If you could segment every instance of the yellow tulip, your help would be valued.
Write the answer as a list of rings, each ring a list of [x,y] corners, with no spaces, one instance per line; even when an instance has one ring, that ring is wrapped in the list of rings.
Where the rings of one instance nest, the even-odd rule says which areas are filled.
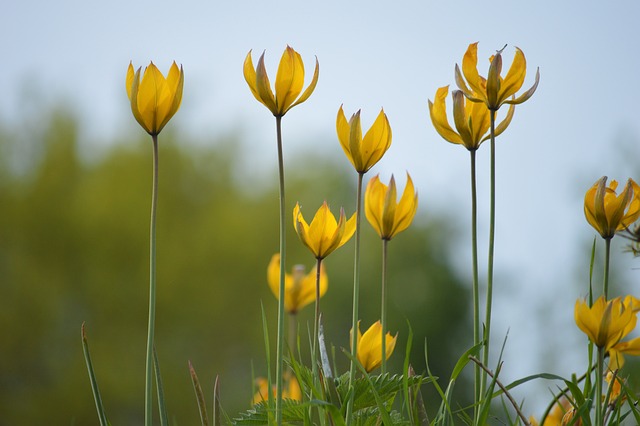
[[[483,102],[489,110],[497,111],[504,104],[516,105],[524,102],[532,96],[537,88],[539,81],[539,68],[536,74],[535,81],[532,87],[516,98],[516,94],[521,88],[524,82],[526,74],[526,60],[522,51],[516,47],[516,52],[511,67],[504,78],[500,75],[502,71],[502,49],[490,58],[491,62],[487,78],[480,76],[477,69],[477,43],[472,43],[468,47],[462,62],[462,74],[457,64],[455,68],[455,77],[457,85],[467,98],[475,102]]]
[[[316,287],[317,269],[314,267],[310,273],[305,275],[304,270],[304,266],[300,265],[294,266],[292,274],[285,274],[285,310],[291,314],[295,314],[304,307],[315,300],[316,294]],[[269,287],[275,296],[279,299],[280,265],[280,254],[276,253],[272,257],[268,267],[267,275]],[[320,294],[321,298],[326,292],[328,287],[328,279],[326,274],[324,265],[321,265],[320,272]]]
[[[352,115],[348,122],[341,106],[338,112],[336,125],[338,138],[343,149],[348,158],[358,173],[365,173],[378,162],[389,148],[392,141],[392,134],[388,119],[382,109],[370,129],[368,130],[363,139],[360,118],[360,110]]]
[[[298,203],[296,205],[293,212],[293,222],[297,233],[304,245],[308,247],[317,259],[323,259],[335,250],[347,242],[353,235],[355,231],[356,221],[355,213],[348,221],[342,208],[341,208],[338,222],[325,201],[321,207],[319,208],[310,224],[305,221]]]
[[[365,197],[365,214],[369,222],[381,238],[385,240],[391,240],[394,236],[407,228],[411,223],[417,210],[418,202],[418,196],[414,189],[413,183],[409,174],[407,172],[407,182],[402,196],[399,202],[396,201],[397,195],[395,181],[392,174],[389,186],[381,183],[378,174],[370,180],[367,186]]]
[[[428,101],[430,116],[436,131],[447,141],[465,146],[470,151],[477,150],[482,142],[490,138],[490,114],[485,104],[467,100],[462,91],[456,90],[452,91],[453,105],[453,115],[456,131],[449,124],[446,111],[446,99],[448,92],[448,85],[437,90],[433,103]],[[505,118],[495,129],[495,136],[501,134],[509,125],[514,113],[515,107],[511,104]]]
[[[382,364],[382,325],[380,321],[375,322],[364,334],[361,333],[358,320],[357,329],[357,358],[367,372],[371,372]],[[390,357],[396,345],[397,335],[393,337],[390,333],[386,333],[385,339],[386,359]],[[352,336],[353,329],[349,334]]]
[[[141,68],[134,72],[133,64],[129,63],[126,79],[126,87],[133,114],[138,123],[152,136],[159,133],[178,110],[180,106],[183,92],[184,74],[181,66],[178,70],[178,67],[174,61],[166,78],[152,62],[145,69],[141,80],[140,78]]]
[[[627,304],[619,297],[606,302],[605,296],[600,296],[590,308],[583,299],[576,302],[574,313],[576,324],[589,338],[596,346],[603,349],[610,356],[609,368],[613,370],[618,369],[624,362],[622,354],[640,356],[640,337],[624,342],[620,341],[635,329],[637,321],[637,314],[634,310],[632,305]]]
[[[319,72],[319,66],[317,58],[313,77],[311,83],[301,95],[304,83],[304,66],[301,56],[292,48],[287,46],[281,58],[276,75],[275,90],[275,96],[272,90],[264,62],[264,52],[260,57],[256,69],[253,64],[250,50],[247,55],[243,67],[244,77],[254,97],[265,106],[277,117],[282,117],[293,107],[307,100],[313,92],[317,83]]]
[[[619,196],[616,192],[618,183],[613,179],[608,188],[606,185],[607,177],[605,176],[599,180],[586,192],[584,202],[584,210],[587,221],[598,231],[603,238],[610,239],[619,231],[625,230],[640,217],[640,187],[630,178]]]
[[[289,399],[297,401],[302,401],[302,393],[297,379],[293,376],[288,375],[285,379],[285,387],[283,390],[283,399]],[[253,406],[263,401],[267,401],[269,397],[269,388],[267,379],[263,377],[259,377],[255,380],[258,390],[254,395],[252,401]],[[271,387],[271,397],[276,398],[276,389],[275,385]]]

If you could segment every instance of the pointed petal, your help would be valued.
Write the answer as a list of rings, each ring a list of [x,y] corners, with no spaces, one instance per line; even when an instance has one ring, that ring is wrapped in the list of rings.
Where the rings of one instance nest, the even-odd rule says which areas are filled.
[[[528,100],[535,92],[538,86],[540,78],[539,69],[538,67],[536,74],[534,83],[532,87],[518,97],[512,100],[505,100],[504,103],[509,104],[517,105],[522,103]]]
[[[131,61],[130,63],[127,70],[126,81],[126,85],[127,95],[130,101],[131,97],[131,89],[133,82],[135,74],[135,72]]]
[[[256,88],[258,95],[258,100],[264,104],[274,115],[278,115],[279,113],[274,96],[266,70],[264,62],[264,52],[260,58],[256,70]]]
[[[311,83],[296,102],[292,104],[290,108],[306,101],[311,95],[315,89],[318,81],[319,73],[319,64],[316,56],[316,63],[313,77]]]
[[[522,86],[524,82],[526,74],[526,60],[522,50],[516,47],[516,52],[511,66],[501,85],[498,101],[500,104],[518,92]]]
[[[486,100],[486,90],[481,85],[481,79],[477,69],[477,48],[478,42],[469,45],[462,62],[462,72],[468,83],[470,88],[474,95]],[[463,90],[463,87],[459,87]]]
[[[243,74],[246,81],[252,93],[256,99],[262,103],[260,96],[257,90],[257,78],[255,69],[252,62],[252,51],[250,50],[247,55],[244,62],[243,67]]]
[[[300,55],[296,52],[291,47],[287,46],[281,58],[277,72],[275,84],[276,102],[278,111],[283,114],[289,109],[302,90],[304,82],[304,66]]]

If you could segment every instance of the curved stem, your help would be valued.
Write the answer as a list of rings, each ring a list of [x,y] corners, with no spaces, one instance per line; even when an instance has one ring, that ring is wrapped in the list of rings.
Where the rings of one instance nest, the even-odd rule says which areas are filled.
[[[480,319],[479,296],[478,257],[477,224],[477,196],[476,173],[476,149],[470,151],[471,198],[472,208],[471,226],[472,236],[471,234],[472,250],[472,275],[474,320],[473,331],[474,347],[480,343]],[[480,398],[480,388],[481,372],[479,364],[475,364],[474,370],[475,374],[474,390],[475,402],[479,402]]]
[[[352,359],[350,365],[349,388],[353,389],[355,378],[356,369],[355,360],[357,360],[357,338],[359,289],[360,251],[360,234],[361,222],[362,186],[364,173],[359,173],[358,178],[356,198],[356,218],[354,268],[353,308],[352,309],[352,329],[351,352]],[[354,398],[354,394],[352,391],[350,397],[347,403],[346,418],[347,425],[350,425],[352,421],[352,414]]]
[[[286,235],[285,228],[285,202],[284,169],[281,124],[282,116],[276,116],[277,149],[278,153],[279,187],[279,194],[280,238],[280,270],[279,293],[283,297],[279,297],[278,310],[278,320],[276,366],[276,421],[278,425],[282,425],[282,410],[283,378],[283,369],[284,365],[283,358],[284,336],[284,311],[285,277],[285,255],[286,243],[285,239]]]
[[[604,274],[603,293],[606,299],[608,299],[609,274],[610,258],[611,238],[607,238],[605,241],[605,255]]]
[[[487,285],[485,322],[484,339],[483,364],[489,365],[488,359],[489,357],[491,324],[491,316],[493,285],[494,244],[495,240],[495,161],[495,121],[496,111],[490,109],[490,146],[491,150],[490,177],[490,223],[489,240]],[[483,395],[485,390],[487,374],[483,371],[480,387],[480,394]]]
[[[382,287],[381,291],[382,295],[381,310],[382,336],[381,361],[381,374],[386,374],[386,345],[387,323],[386,301],[387,299],[387,257],[388,239],[382,239]]]
[[[151,426],[152,422],[152,403],[153,357],[155,320],[156,278],[156,220],[158,189],[158,140],[157,135],[152,135],[153,149],[153,167],[152,190],[151,216],[150,221],[150,275],[149,298],[149,310],[146,361],[145,404],[145,426]]]

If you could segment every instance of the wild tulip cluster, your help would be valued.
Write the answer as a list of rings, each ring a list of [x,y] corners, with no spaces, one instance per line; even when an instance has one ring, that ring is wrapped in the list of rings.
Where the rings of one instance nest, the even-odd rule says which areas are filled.
[[[515,109],[532,97],[540,81],[539,69],[530,88],[522,92],[528,66],[523,51],[516,47],[513,62],[503,77],[503,47],[489,58],[488,74],[484,78],[478,70],[478,43],[471,43],[462,59],[462,68],[455,64],[453,77],[458,89],[452,91],[452,112],[447,113],[448,84],[438,88],[427,110],[435,130],[445,141],[466,147],[471,157],[471,247],[472,257],[473,341],[457,363],[449,382],[433,378],[427,364],[424,375],[416,375],[407,360],[401,373],[390,374],[386,362],[395,351],[399,333],[388,332],[387,300],[393,279],[387,264],[390,242],[411,225],[418,212],[418,195],[409,172],[400,198],[393,174],[386,185],[377,174],[364,185],[364,175],[379,163],[392,145],[392,132],[389,119],[382,108],[369,128],[363,132],[360,109],[347,118],[341,105],[335,121],[337,142],[356,173],[355,211],[349,217],[341,207],[337,218],[324,200],[309,222],[305,219],[302,206],[297,202],[292,212],[285,208],[285,198],[282,119],[292,108],[306,102],[315,91],[319,76],[319,64],[316,57],[314,73],[305,89],[305,68],[301,55],[288,45],[281,57],[272,89],[262,53],[255,67],[249,50],[242,70],[251,94],[275,116],[279,172],[280,230],[280,251],[273,255],[267,267],[266,280],[278,303],[275,376],[257,377],[251,409],[234,420],[234,424],[398,424],[453,424],[454,419],[464,419],[466,424],[485,425],[496,406],[494,399],[502,398],[509,424],[538,425],[592,424],[600,426],[631,417],[640,422],[637,398],[624,380],[624,356],[640,356],[640,337],[629,338],[636,328],[640,300],[632,295],[609,298],[610,241],[619,233],[640,245],[640,227],[631,228],[640,216],[640,187],[630,178],[619,194],[616,180],[607,185],[607,177],[600,178],[584,195],[584,213],[587,221],[605,241],[604,289],[597,298],[590,285],[588,297],[579,298],[574,307],[575,324],[588,337],[589,366],[583,375],[563,380],[540,421],[525,416],[510,392],[522,382],[505,387],[499,378],[500,360],[492,370],[491,335],[496,203],[495,166],[496,137],[503,137],[515,115]],[[150,290],[145,399],[145,425],[152,425],[153,378],[158,385],[158,409],[165,425],[167,416],[154,347],[155,311],[155,223],[158,186],[158,136],[180,107],[185,75],[174,61],[166,77],[152,63],[143,71],[130,64],[126,74],[126,89],[134,118],[153,139],[154,157],[150,250]],[[327,352],[328,337],[323,332],[320,300],[328,290],[327,258],[353,240],[354,256],[352,327],[348,328],[349,348],[341,353],[349,363],[349,372],[338,374]],[[380,239],[382,245],[380,298],[380,315],[363,334],[360,328],[360,238],[364,216]],[[489,226],[486,282],[481,286],[479,271],[476,152],[488,140],[490,144]],[[286,233],[291,227],[316,263],[309,273],[299,264],[288,274],[286,266]],[[450,399],[459,374],[470,363],[473,367],[473,403],[467,409]],[[315,307],[313,330],[309,330],[310,360],[300,355],[301,334],[296,322],[297,314],[312,302]],[[93,371],[83,327],[83,345],[101,426],[108,425]],[[431,381],[442,398],[437,411],[428,415],[420,389]],[[189,366],[203,425],[208,424],[204,393],[193,368]],[[215,380],[213,425],[221,424],[220,388]],[[292,324],[285,348],[285,320]],[[404,401],[393,404],[399,394]]]

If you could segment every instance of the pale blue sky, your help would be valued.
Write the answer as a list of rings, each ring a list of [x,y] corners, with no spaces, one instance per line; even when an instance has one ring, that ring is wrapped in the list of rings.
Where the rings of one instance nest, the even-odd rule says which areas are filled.
[[[573,322],[573,303],[586,292],[589,242],[593,235],[582,214],[582,194],[603,174],[623,181],[639,168],[632,160],[640,156],[640,128],[635,81],[640,70],[638,55],[640,3],[636,1],[603,2],[587,1],[456,1],[367,2],[235,1],[109,1],[61,0],[56,2],[24,0],[5,5],[0,21],[0,120],[11,120],[20,114],[26,93],[39,93],[45,101],[66,100],[83,118],[87,146],[98,146],[104,141],[141,132],[130,113],[123,84],[130,59],[137,68],[153,60],[164,73],[174,59],[185,68],[185,88],[182,108],[169,125],[179,134],[213,135],[241,128],[251,149],[245,156],[259,172],[274,170],[275,162],[273,119],[268,111],[253,99],[242,77],[242,61],[251,48],[256,59],[264,49],[268,68],[273,77],[281,52],[288,43],[301,54],[310,74],[316,55],[320,63],[320,79],[313,97],[287,114],[283,123],[288,153],[307,147],[310,141],[327,141],[311,148],[318,152],[333,152],[343,168],[346,163],[335,136],[335,116],[341,103],[348,115],[362,108],[363,126],[367,128],[383,106],[393,128],[393,146],[375,171],[402,176],[408,169],[420,193],[421,216],[448,211],[468,234],[468,153],[442,140],[431,126],[426,105],[440,85],[454,85],[454,64],[459,63],[469,43],[479,41],[479,58],[486,58],[506,44],[505,65],[511,62],[514,44],[524,51],[528,64],[527,88],[539,66],[542,80],[535,96],[517,108],[513,122],[498,142],[498,205],[496,305],[496,338],[511,328],[504,373],[505,381],[538,371],[550,361],[558,367],[552,371],[568,376],[583,354],[567,352],[571,342],[584,342]],[[480,192],[487,194],[488,145],[479,151]],[[624,265],[636,282],[635,261],[626,256]],[[546,398],[544,387],[532,388],[520,394],[534,400],[531,390]],[[459,254],[465,269],[469,258],[464,241]],[[486,237],[481,237],[481,259],[486,255]],[[615,141],[630,142],[623,154]],[[577,270],[585,281],[574,284]],[[485,224],[489,214],[481,213],[480,223]],[[480,235],[486,235],[487,227],[481,224]]]

